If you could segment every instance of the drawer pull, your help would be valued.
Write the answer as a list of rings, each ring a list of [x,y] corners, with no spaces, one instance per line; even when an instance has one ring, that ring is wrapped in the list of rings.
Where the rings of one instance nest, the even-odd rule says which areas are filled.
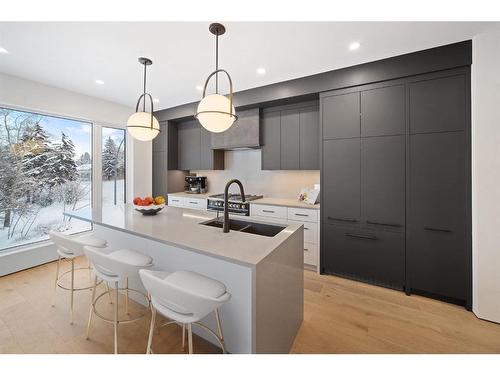
[[[351,218],[337,218],[328,216],[328,219],[331,220],[337,221],[350,222],[357,222],[358,220]]]
[[[431,231],[440,232],[451,233],[452,231],[452,230],[440,228],[430,227],[425,226],[427,227],[424,227],[424,230]]]
[[[177,199],[172,199],[173,202],[179,202],[179,200]]]
[[[379,239],[375,236],[365,235],[354,234],[350,233],[345,233],[345,236],[352,237],[352,238],[356,238],[372,240],[376,240]]]
[[[263,212],[270,213],[275,213],[275,211],[269,210],[262,210]]]
[[[309,249],[308,248],[304,248],[304,251],[309,251]]]
[[[309,230],[309,228],[305,227],[304,226],[304,230]]]
[[[310,217],[308,216],[310,215],[306,214],[295,213],[296,216],[306,217]]]
[[[366,222],[369,224],[385,226],[396,227],[400,227],[403,225],[398,224],[386,223],[371,221],[367,220]]]
[[[193,202],[191,201],[188,203],[193,204],[199,204],[199,202]]]

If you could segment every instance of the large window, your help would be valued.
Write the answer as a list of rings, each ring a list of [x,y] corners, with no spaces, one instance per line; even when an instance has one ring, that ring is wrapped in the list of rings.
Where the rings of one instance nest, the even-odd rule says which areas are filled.
[[[63,211],[80,209],[91,205],[92,159],[92,127],[91,123],[4,108],[0,108],[0,250],[47,239],[50,230],[72,233],[90,230],[90,224],[63,216]]]
[[[125,173],[126,169],[125,160],[125,149],[126,145],[125,138],[125,130],[111,127],[102,127],[102,205],[115,205],[125,203],[126,192]]]

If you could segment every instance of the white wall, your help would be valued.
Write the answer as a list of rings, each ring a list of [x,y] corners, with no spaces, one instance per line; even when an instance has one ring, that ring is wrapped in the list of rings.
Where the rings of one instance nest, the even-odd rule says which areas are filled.
[[[500,28],[496,27],[473,38],[472,94],[472,170],[473,262],[473,311],[478,317],[500,323]]]
[[[261,150],[235,150],[235,151],[225,151],[225,170],[221,171],[191,171],[200,175],[208,176],[209,192],[214,193],[223,193],[226,182],[233,178],[240,179],[243,184],[246,194],[260,194],[268,197],[279,198],[287,198],[292,199],[296,198],[302,187],[311,187],[320,181],[320,175],[319,171],[277,171],[261,170]],[[237,192],[237,187],[233,187],[234,191]]]
[[[0,73],[0,105],[21,109],[25,109],[50,114],[91,121],[105,125],[124,127],[129,116],[133,112],[133,108],[128,107],[104,100],[76,93],[58,88]],[[152,142],[141,142],[133,140],[127,143],[128,149],[127,155],[129,164],[127,168],[128,180],[128,202],[132,196],[151,194],[152,168],[151,156],[152,152]]]

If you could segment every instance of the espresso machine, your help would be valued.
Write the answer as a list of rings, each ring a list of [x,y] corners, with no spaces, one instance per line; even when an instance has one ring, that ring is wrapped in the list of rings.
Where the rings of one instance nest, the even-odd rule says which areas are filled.
[[[208,190],[207,177],[205,176],[195,176],[189,175],[185,177],[186,186],[185,187],[185,191],[186,193],[197,194],[206,193]]]

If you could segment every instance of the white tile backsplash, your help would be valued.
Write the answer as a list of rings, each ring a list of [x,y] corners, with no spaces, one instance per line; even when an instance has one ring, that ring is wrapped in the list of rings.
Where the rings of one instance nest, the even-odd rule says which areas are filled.
[[[261,194],[268,197],[293,199],[298,195],[302,187],[312,187],[320,182],[320,171],[275,171],[261,170],[261,149],[256,150],[237,150],[225,152],[225,170],[217,171],[190,171],[199,175],[208,176],[209,193],[222,193],[227,181],[233,178],[241,180],[245,189],[245,194]],[[237,186],[232,186],[231,191],[238,191]]]

